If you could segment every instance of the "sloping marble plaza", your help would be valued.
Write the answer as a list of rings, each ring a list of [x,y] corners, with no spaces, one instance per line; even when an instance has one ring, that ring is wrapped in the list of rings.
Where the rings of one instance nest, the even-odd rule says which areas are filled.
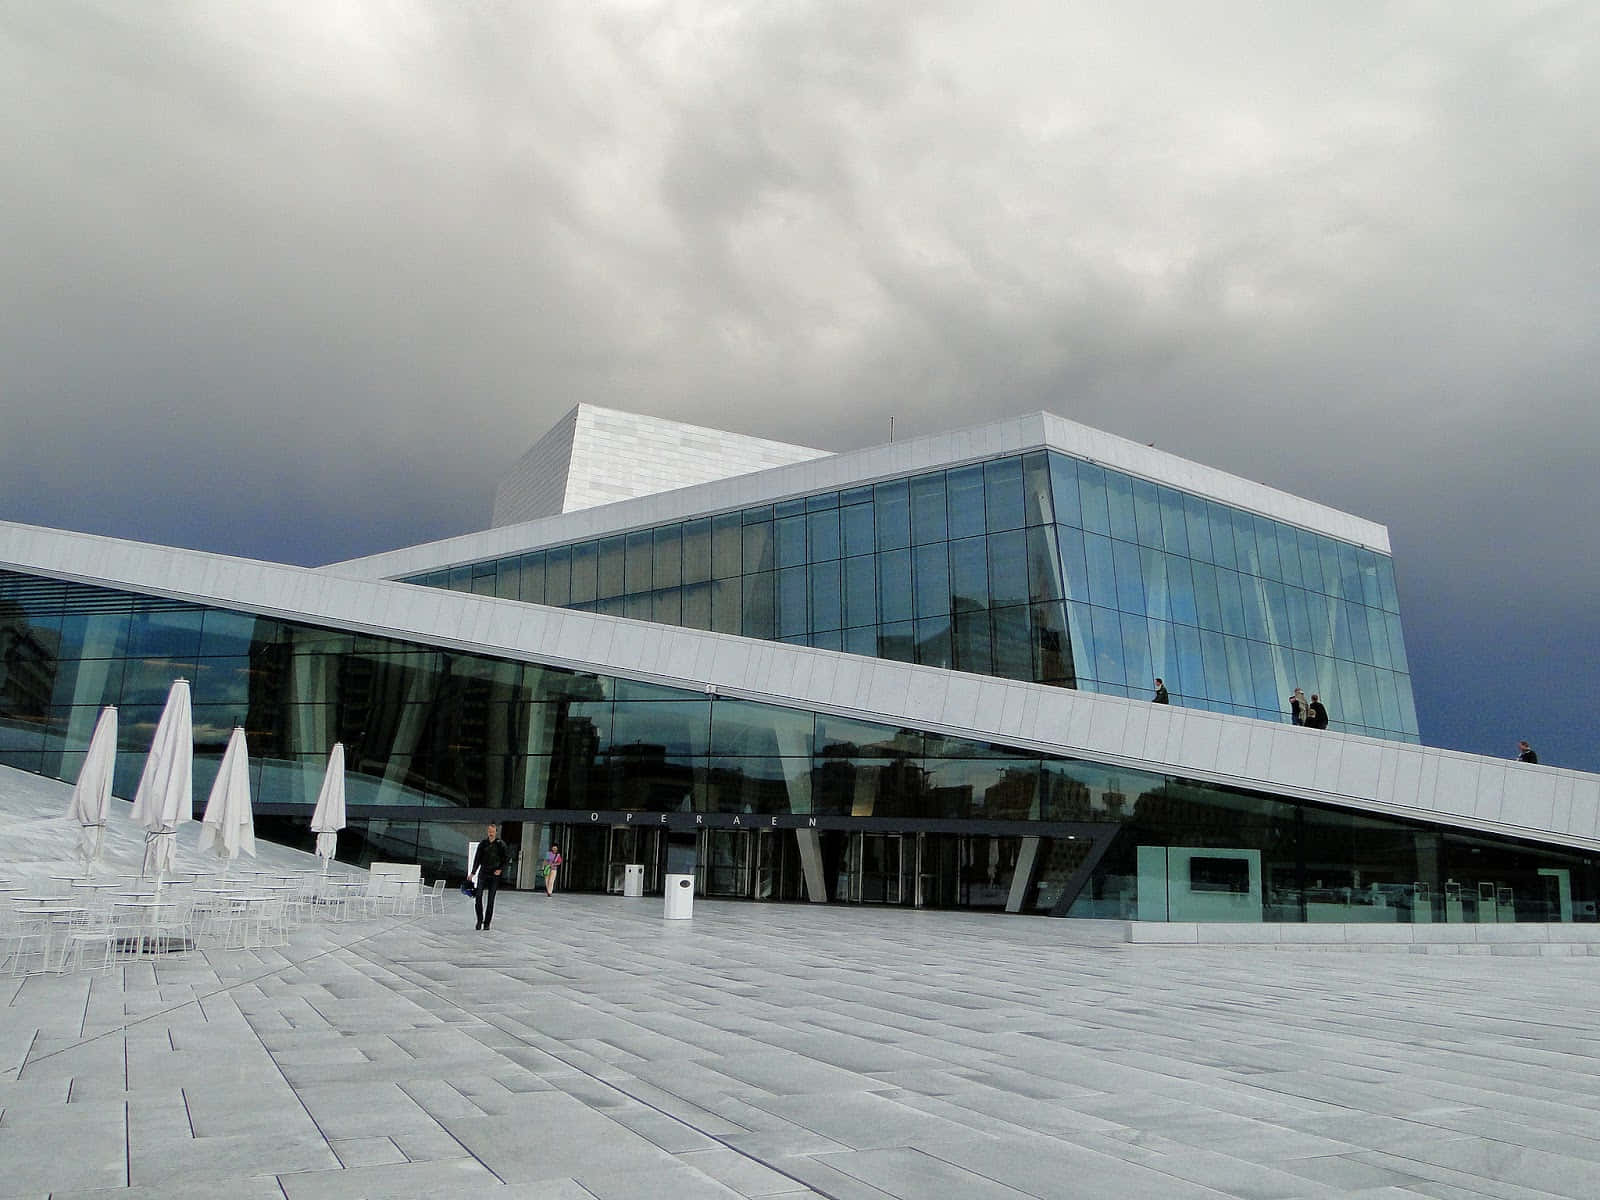
[[[105,972],[0,983],[0,1195],[72,1197],[560,1197],[1071,1197],[1591,1197],[1600,1193],[1600,958],[1128,946],[1098,923],[989,918],[966,914],[699,902],[692,922],[662,922],[659,900],[507,892],[493,933],[474,933],[467,899],[453,894],[445,915],[298,928],[282,950],[213,951]]]

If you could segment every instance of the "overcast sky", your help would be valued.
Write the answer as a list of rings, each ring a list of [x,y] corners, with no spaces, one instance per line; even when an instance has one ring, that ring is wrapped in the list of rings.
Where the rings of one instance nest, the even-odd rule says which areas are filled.
[[[1045,408],[1388,524],[1392,535],[1424,741],[1506,757],[1526,735],[1547,762],[1600,771],[1600,617],[1597,613],[1600,312],[1600,7],[1590,3],[975,3],[267,2],[244,4],[0,0],[0,518],[314,564],[486,527],[494,478],[573,403],[585,401],[841,450],[945,428]]]

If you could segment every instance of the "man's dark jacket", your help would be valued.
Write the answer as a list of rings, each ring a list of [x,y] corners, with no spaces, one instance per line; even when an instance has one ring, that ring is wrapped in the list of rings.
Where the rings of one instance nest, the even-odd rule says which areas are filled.
[[[509,861],[509,856],[503,841],[497,838],[493,841],[485,840],[479,843],[474,865],[479,886],[496,886],[503,881],[503,876],[496,878],[495,871],[505,869]]]

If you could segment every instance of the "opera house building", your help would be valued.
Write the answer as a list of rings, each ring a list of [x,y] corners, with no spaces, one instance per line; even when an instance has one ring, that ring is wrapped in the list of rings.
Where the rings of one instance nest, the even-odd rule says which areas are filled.
[[[498,820],[526,887],[546,846],[561,845],[565,889],[620,891],[625,865],[643,864],[646,890],[659,891],[669,860],[692,867],[700,895],[768,902],[831,902],[1125,920],[1415,924],[1595,921],[1600,776],[1427,747],[1419,737],[1396,575],[1384,526],[1045,413],[837,454],[581,405],[540,440],[497,486],[488,530],[311,569],[28,526],[0,523],[0,764],[73,781],[101,706],[118,706],[122,744],[115,794],[130,797],[171,680],[190,679],[196,735],[195,794],[204,796],[234,725],[248,731],[259,836],[300,846],[332,744],[346,747],[349,826],[340,850],[354,861],[418,860],[430,874],[461,875],[465,843]],[[1297,687],[1326,703],[1326,729],[1292,725],[1286,700]]]

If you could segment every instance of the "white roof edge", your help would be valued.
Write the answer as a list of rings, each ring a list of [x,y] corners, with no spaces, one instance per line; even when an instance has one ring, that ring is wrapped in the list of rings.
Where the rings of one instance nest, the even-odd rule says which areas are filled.
[[[799,463],[558,515],[328,564],[324,571],[366,578],[395,578],[799,496],[849,487],[966,462],[1049,448],[1388,554],[1391,544],[1386,526],[1043,411],[988,424],[839,453]]]
[[[504,658],[587,670],[736,697],[942,732],[1023,748],[1461,827],[1598,851],[1599,775],[1087,693],[409,585],[0,522],[0,567]]]

